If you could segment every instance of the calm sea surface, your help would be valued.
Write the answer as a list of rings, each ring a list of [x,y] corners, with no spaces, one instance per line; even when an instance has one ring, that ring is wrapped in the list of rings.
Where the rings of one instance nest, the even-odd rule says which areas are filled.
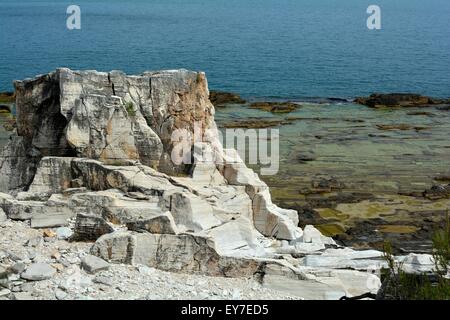
[[[61,66],[77,69],[94,69],[103,70],[120,69],[130,73],[138,73],[145,70],[183,68],[206,71],[211,88],[234,91],[249,96],[290,98],[313,97],[352,97],[378,91],[390,92],[394,91],[415,92],[436,96],[450,96],[450,0],[378,0],[374,1],[354,0],[165,0],[114,0],[34,1],[0,0],[0,90],[12,90],[12,80],[47,72]],[[382,30],[372,32],[366,28],[367,7],[372,4],[380,5],[382,12]],[[66,27],[66,9],[72,3],[81,7],[81,30],[69,31]]]

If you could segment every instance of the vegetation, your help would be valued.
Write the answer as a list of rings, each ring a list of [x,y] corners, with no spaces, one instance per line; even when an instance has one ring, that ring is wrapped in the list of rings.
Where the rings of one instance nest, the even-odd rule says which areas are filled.
[[[127,102],[123,104],[125,105],[124,106],[127,112],[130,117],[134,117],[136,114],[135,107],[134,109],[134,104],[131,102]]]
[[[384,245],[384,256],[389,268],[385,271],[383,285],[378,295],[379,299],[400,300],[450,300],[450,281],[446,276],[449,270],[450,256],[450,226],[448,212],[447,213],[447,223],[445,229],[437,231],[433,237],[433,257],[435,265],[433,274],[409,274],[403,271],[403,263],[396,261],[393,255],[391,243],[387,242]]]

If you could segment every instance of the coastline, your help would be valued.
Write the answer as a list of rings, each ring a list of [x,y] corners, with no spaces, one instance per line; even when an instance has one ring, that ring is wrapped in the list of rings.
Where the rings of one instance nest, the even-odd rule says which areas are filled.
[[[212,100],[216,107],[216,119],[219,128],[276,128],[281,130],[281,167],[278,175],[261,177],[271,188],[274,202],[278,205],[299,211],[299,226],[314,225],[326,235],[334,237],[339,243],[356,247],[381,249],[385,239],[392,241],[396,253],[430,253],[432,231],[444,225],[446,210],[450,205],[449,196],[445,192],[436,199],[428,199],[424,192],[434,187],[445,186],[450,182],[450,172],[440,160],[443,156],[433,152],[428,145],[441,141],[450,133],[449,125],[431,129],[434,120],[441,124],[443,119],[450,119],[450,112],[438,104],[434,106],[391,107],[373,108],[355,103],[359,98],[313,98],[291,99],[248,97],[243,98],[234,93],[225,93],[225,98],[220,101]],[[376,148],[380,144],[391,149],[388,157],[383,158],[385,168],[381,169],[375,157],[376,152],[365,156],[358,152],[358,142],[361,150],[367,150],[364,140]],[[6,144],[10,132],[14,127],[12,114],[4,113],[0,117],[0,147]],[[299,110],[277,111],[251,107],[259,101],[279,105],[296,103]],[[416,140],[420,142],[415,153],[401,149],[402,140],[410,143]],[[414,169],[414,165],[405,166],[410,161],[419,163],[425,161],[430,163],[421,172]],[[378,115],[385,116],[386,112],[394,115],[385,119],[377,119]],[[327,152],[323,148],[335,149],[338,154]],[[444,144],[439,147],[450,151],[450,146]],[[260,166],[250,165],[253,169],[258,170]],[[4,104],[11,107],[13,103],[9,102]],[[243,113],[246,120],[240,120]],[[418,156],[421,151],[425,157]],[[361,168],[355,171],[355,166]]]
[[[325,234],[334,237],[339,243],[364,248],[381,249],[385,240],[391,240],[396,253],[414,252],[429,253],[431,249],[431,238],[434,230],[444,225],[446,210],[450,207],[449,194],[445,191],[436,197],[429,196],[430,190],[447,186],[448,181],[443,178],[450,175],[448,167],[442,159],[450,158],[449,145],[446,141],[450,128],[446,123],[450,118],[447,103],[426,106],[391,107],[387,106],[375,108],[345,101],[359,99],[309,99],[295,100],[248,98],[246,104],[233,103],[216,108],[216,117],[219,128],[249,128],[268,127],[280,130],[281,162],[278,175],[261,177],[271,188],[275,204],[299,211],[300,225],[312,224]],[[254,110],[249,105],[255,101],[284,102],[295,102],[301,106],[298,110],[287,113],[273,113],[266,110]],[[256,171],[260,166],[252,166]]]
[[[430,253],[432,231],[444,224],[446,210],[450,205],[449,195],[445,193],[431,199],[424,194],[433,187],[446,186],[450,181],[450,171],[446,169],[445,164],[438,164],[443,156],[432,152],[427,144],[443,140],[450,131],[449,125],[431,129],[433,121],[440,123],[445,119],[450,119],[450,112],[438,104],[434,106],[391,107],[373,108],[355,103],[359,98],[312,98],[292,99],[249,97],[242,97],[234,93],[226,93],[219,105],[212,99],[216,107],[216,119],[219,128],[276,128],[281,130],[281,167],[278,175],[261,177],[271,188],[274,202],[278,205],[299,211],[299,226],[314,225],[326,235],[334,237],[339,243],[356,247],[381,249],[385,239],[392,241],[396,253]],[[353,138],[363,151],[368,147],[360,142],[371,142],[372,148],[380,144],[386,147],[393,146],[388,157],[383,158],[385,169],[381,170],[374,153],[365,157],[358,152],[358,146],[352,145]],[[10,131],[14,128],[12,115],[4,112],[0,117],[0,147],[6,144]],[[260,100],[267,104],[288,105],[294,103],[298,105],[298,110],[293,109],[271,112],[266,108],[251,107]],[[410,151],[401,150],[400,144],[404,141],[416,141],[421,143],[416,151],[424,153],[424,159]],[[420,172],[404,164],[411,161],[419,163],[425,161],[430,163]],[[323,148],[341,148],[340,154],[325,153]],[[377,120],[378,115],[385,116],[386,112],[394,114],[391,118]],[[355,177],[354,165],[361,167]],[[9,100],[3,104],[11,107],[13,103]],[[450,150],[450,145],[440,145],[445,149]],[[305,130],[305,126],[321,128]],[[237,120],[243,113],[246,120]],[[260,169],[259,165],[251,165],[256,170]],[[398,147],[398,154],[392,153]],[[9,93],[1,96],[13,96]],[[298,139],[298,134],[305,135]]]

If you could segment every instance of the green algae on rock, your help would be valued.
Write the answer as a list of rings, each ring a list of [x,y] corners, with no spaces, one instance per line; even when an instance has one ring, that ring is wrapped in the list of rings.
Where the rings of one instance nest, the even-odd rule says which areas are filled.
[[[285,124],[287,123],[286,122],[282,120],[272,119],[248,119],[246,120],[238,120],[227,122],[222,125],[223,128],[230,128],[228,129],[234,128],[253,129],[268,128],[277,127],[284,123]]]
[[[245,104],[246,102],[245,100],[241,98],[238,94],[228,92],[216,91],[210,91],[210,95],[209,97],[212,104],[216,107],[221,107],[225,106],[229,104]]]
[[[449,100],[441,99],[437,99],[417,94],[401,93],[379,94],[371,94],[369,97],[359,97],[354,100],[355,103],[365,105],[374,108],[384,108],[407,107],[429,107],[435,105],[448,105],[450,102]]]
[[[301,107],[299,104],[291,102],[255,102],[250,104],[250,108],[253,109],[257,109],[270,112],[273,113],[289,113],[294,111]]]
[[[15,93],[13,92],[0,92],[0,103],[14,103],[15,101]]]

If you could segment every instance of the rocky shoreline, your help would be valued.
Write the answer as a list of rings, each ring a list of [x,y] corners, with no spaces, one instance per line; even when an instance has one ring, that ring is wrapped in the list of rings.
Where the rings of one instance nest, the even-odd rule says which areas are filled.
[[[381,249],[385,240],[391,241],[397,254],[412,252],[430,253],[432,233],[444,226],[447,209],[450,205],[447,189],[448,168],[442,160],[450,157],[447,139],[450,129],[446,123],[448,118],[448,99],[439,99],[413,94],[374,94],[369,97],[358,98],[353,103],[345,100],[323,102],[319,100],[298,102],[302,107],[288,115],[251,111],[250,103],[238,106],[231,104],[218,110],[217,115],[219,128],[275,128],[280,130],[281,138],[280,145],[286,149],[281,158],[281,171],[275,176],[261,177],[271,188],[274,200],[278,205],[299,211],[300,227],[311,223],[328,236],[333,236],[338,243],[363,248]],[[245,120],[239,119],[238,114],[245,114]],[[365,103],[368,107],[356,105],[356,102]],[[370,106],[376,100],[377,107]],[[380,166],[379,159],[385,164]]]
[[[132,76],[119,72],[74,71],[62,68],[48,74],[15,82],[17,119],[16,127],[0,157],[0,217],[2,230],[0,240],[0,299],[93,299],[102,298],[149,299],[166,298],[181,299],[194,290],[191,284],[200,281],[196,298],[229,298],[232,287],[231,298],[268,299],[272,298],[331,299],[377,292],[381,284],[376,272],[386,264],[381,251],[359,250],[341,246],[311,225],[297,226],[305,213],[279,207],[272,202],[269,187],[239,157],[234,149],[224,149],[218,139],[214,107],[211,103],[205,73],[182,70],[158,71]],[[200,123],[201,143],[197,142],[192,146],[204,155],[216,155],[214,164],[196,157],[191,165],[173,163],[170,157],[177,144],[171,138],[175,130],[183,130],[188,137],[194,134],[194,123]],[[430,255],[409,254],[397,257],[407,272],[430,272],[434,264]],[[153,290],[134,291],[141,281]]]

